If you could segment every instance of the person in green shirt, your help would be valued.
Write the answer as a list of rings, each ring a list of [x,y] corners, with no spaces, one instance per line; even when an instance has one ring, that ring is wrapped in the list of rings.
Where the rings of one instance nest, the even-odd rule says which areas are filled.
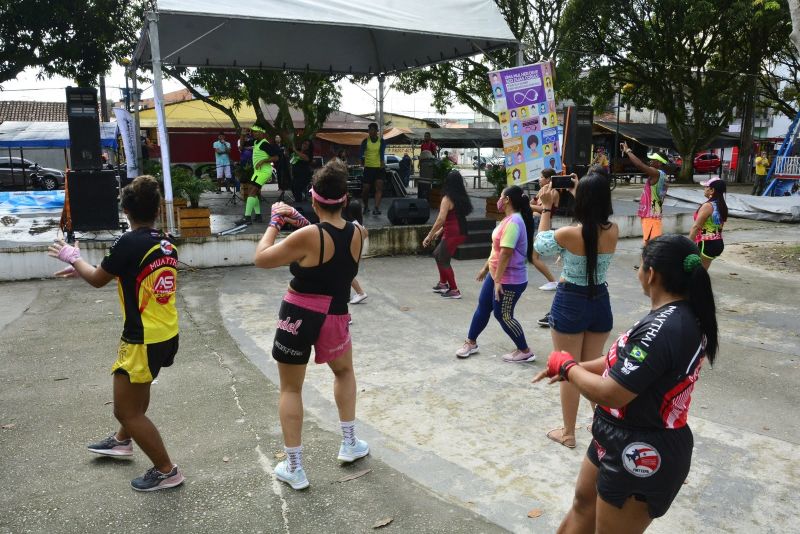
[[[246,184],[249,190],[245,205],[245,212],[244,217],[235,223],[239,225],[262,221],[260,206],[260,192],[263,185],[272,181],[273,177],[273,164],[279,160],[279,150],[266,139],[265,130],[256,124],[251,129],[255,137],[252,154],[253,174],[250,182]]]

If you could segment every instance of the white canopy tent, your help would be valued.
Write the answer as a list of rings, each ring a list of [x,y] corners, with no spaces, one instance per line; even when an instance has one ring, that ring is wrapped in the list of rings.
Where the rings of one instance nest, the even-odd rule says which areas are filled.
[[[171,182],[161,79],[161,64],[191,67],[262,69],[323,72],[334,74],[377,75],[379,80],[379,122],[382,126],[383,80],[385,75],[518,45],[493,0],[252,0],[236,4],[235,11],[229,4],[208,0],[160,0],[156,11],[147,13],[147,22],[136,50],[131,69],[151,64],[154,74],[154,90],[160,136],[169,229],[173,231]]]

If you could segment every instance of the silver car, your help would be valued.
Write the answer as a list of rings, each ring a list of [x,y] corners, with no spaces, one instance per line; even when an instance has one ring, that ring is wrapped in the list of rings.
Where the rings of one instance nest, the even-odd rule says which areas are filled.
[[[46,190],[54,190],[64,186],[64,173],[60,170],[49,168],[43,168],[33,161],[18,157],[0,157],[0,187],[7,189],[25,189],[30,186]]]

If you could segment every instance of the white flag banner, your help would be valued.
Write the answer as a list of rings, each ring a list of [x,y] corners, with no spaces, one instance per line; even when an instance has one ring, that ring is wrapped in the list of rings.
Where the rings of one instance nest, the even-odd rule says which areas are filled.
[[[134,119],[130,112],[122,108],[113,108],[118,125],[123,144],[126,159],[127,175],[127,179],[132,179],[139,175],[136,145],[137,141],[135,123]]]

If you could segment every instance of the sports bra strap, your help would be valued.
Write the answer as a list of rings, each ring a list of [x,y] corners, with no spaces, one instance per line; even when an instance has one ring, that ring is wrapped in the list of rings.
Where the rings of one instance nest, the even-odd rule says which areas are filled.
[[[320,249],[319,260],[318,265],[322,265],[324,260],[324,236],[322,226],[321,224],[317,224],[320,240]]]

